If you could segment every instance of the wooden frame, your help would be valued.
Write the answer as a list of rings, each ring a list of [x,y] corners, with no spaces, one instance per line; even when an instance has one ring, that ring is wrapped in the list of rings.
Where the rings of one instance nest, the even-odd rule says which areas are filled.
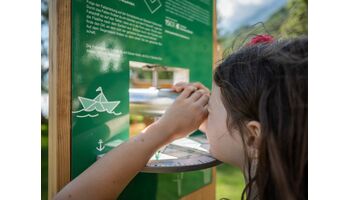
[[[49,3],[49,59],[50,66],[49,77],[49,140],[49,172],[48,199],[52,199],[54,195],[70,181],[70,157],[71,141],[70,137],[71,129],[71,0],[51,0]]]
[[[48,200],[52,199],[56,193],[62,189],[66,184],[70,182],[71,142],[71,72],[71,4],[71,0],[51,0],[49,3],[49,61],[50,65],[49,78],[49,140],[49,170]],[[181,199],[184,200],[211,199],[215,199],[216,173],[216,168],[213,169],[212,183]],[[214,0],[213,31],[213,69],[217,60],[216,25],[216,0]]]

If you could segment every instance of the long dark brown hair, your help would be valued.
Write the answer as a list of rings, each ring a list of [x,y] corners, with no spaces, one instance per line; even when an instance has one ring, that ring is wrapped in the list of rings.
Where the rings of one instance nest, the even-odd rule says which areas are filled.
[[[253,165],[245,147],[248,172],[246,176],[247,183],[241,198],[267,200],[284,199],[282,200],[307,199],[308,147],[308,41],[307,37],[275,41],[271,43],[261,43],[244,47],[230,55],[215,69],[214,80],[221,90],[221,98],[228,115],[227,126],[229,130],[236,129],[240,131],[243,144],[247,143],[244,134],[247,133],[246,123],[252,120],[260,122],[261,126],[260,143],[258,149],[258,155],[255,173],[251,173]]]

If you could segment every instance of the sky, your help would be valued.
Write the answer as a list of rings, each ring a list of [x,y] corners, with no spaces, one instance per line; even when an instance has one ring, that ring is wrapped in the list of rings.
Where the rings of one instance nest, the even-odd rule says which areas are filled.
[[[242,26],[247,25],[252,25],[258,22],[262,22],[264,21],[275,12],[286,4],[288,0],[217,0],[217,6],[218,22],[217,27],[220,35],[224,35],[229,34],[233,32]]]

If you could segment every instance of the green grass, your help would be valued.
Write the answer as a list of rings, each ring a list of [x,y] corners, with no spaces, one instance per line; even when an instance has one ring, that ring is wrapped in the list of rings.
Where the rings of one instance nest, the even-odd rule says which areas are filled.
[[[48,125],[46,124],[42,124],[41,127],[41,199],[43,200],[47,200],[48,198]]]
[[[244,188],[245,184],[243,175],[239,169],[231,166],[227,164],[221,164],[221,165],[217,167],[216,194],[216,200],[218,200],[222,198],[226,198],[232,200],[236,200],[241,198],[241,194]]]
[[[222,198],[226,198],[231,200],[235,200],[240,199],[244,186],[244,179],[242,174],[239,169],[230,166],[226,164],[222,164],[217,167],[216,194],[216,199],[218,200]],[[42,124],[41,127],[41,200],[47,200],[48,194],[48,124]]]

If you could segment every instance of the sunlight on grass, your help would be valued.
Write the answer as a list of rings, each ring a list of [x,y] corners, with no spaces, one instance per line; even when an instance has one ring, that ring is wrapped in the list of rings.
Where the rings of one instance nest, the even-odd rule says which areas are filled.
[[[42,200],[46,200],[48,197],[48,125],[46,124],[42,124],[41,127],[41,198]]]
[[[217,167],[216,194],[216,200],[221,200],[219,199],[224,198],[232,200],[236,200],[241,198],[241,194],[245,186],[244,179],[243,175],[239,169],[226,164],[221,164],[221,165]]]

